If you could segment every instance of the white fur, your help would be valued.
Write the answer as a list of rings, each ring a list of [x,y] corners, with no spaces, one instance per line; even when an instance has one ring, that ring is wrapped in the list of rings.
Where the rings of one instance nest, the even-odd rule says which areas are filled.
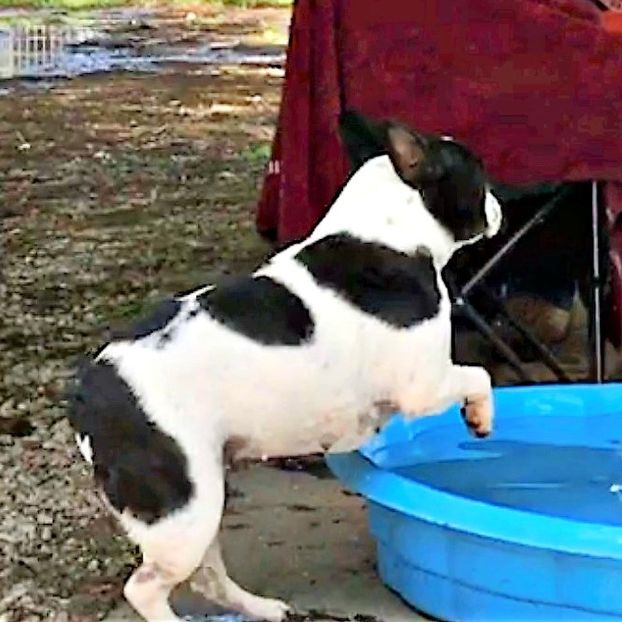
[[[92,465],[93,463],[93,453],[90,438],[86,435],[75,434],[75,439],[78,446],[79,450],[86,462]]]
[[[136,341],[117,341],[108,345],[98,357],[113,364],[134,392],[140,404],[154,423],[178,442],[188,458],[189,473],[197,492],[187,506],[149,527],[126,512],[120,518],[131,538],[141,546],[145,562],[126,585],[126,596],[147,620],[175,620],[166,600],[172,586],[187,578],[200,564],[204,553],[203,574],[212,578],[201,583],[209,595],[257,618],[281,621],[287,608],[280,602],[260,598],[243,591],[226,576],[216,540],[223,502],[221,448],[230,437],[247,439],[238,456],[252,458],[285,455],[356,449],[392,411],[382,405],[390,404],[412,417],[434,413],[455,401],[465,402],[470,423],[484,431],[491,429],[490,380],[484,369],[453,366],[450,355],[450,302],[439,272],[459,246],[426,209],[418,192],[403,184],[386,155],[369,161],[352,177],[324,219],[305,241],[285,249],[257,271],[285,285],[306,304],[316,325],[310,343],[296,347],[264,346],[224,327],[202,311],[190,320],[187,315],[205,287],[184,297],[177,328],[164,348],[156,348],[157,333]],[[328,289],[320,288],[305,267],[293,258],[302,247],[338,231],[410,254],[422,246],[432,254],[442,299],[437,316],[409,328],[400,330],[361,312]],[[490,236],[497,231],[501,220],[498,202],[488,193],[485,204]],[[78,442],[86,457],[88,438]]]

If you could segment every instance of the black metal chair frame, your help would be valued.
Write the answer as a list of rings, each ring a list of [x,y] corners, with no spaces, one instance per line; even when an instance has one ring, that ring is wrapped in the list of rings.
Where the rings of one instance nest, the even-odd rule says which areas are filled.
[[[497,252],[465,283],[454,289],[453,296],[453,312],[469,321],[496,349],[513,369],[520,380],[521,384],[535,384],[536,382],[529,374],[516,351],[501,339],[483,315],[479,313],[469,299],[469,295],[477,288],[489,299],[501,317],[528,342],[541,361],[549,368],[560,382],[572,382],[551,350],[534,335],[532,331],[519,320],[509,314],[501,298],[485,285],[485,279],[531,230],[542,224],[561,202],[562,194],[559,194],[538,210],[536,214],[514,233],[509,238]],[[602,224],[604,220],[602,189],[599,183],[594,181],[591,185],[591,240],[592,244],[591,267],[588,342],[589,371],[587,380],[598,383],[604,382],[605,362],[604,334],[602,316],[605,256],[602,235]]]

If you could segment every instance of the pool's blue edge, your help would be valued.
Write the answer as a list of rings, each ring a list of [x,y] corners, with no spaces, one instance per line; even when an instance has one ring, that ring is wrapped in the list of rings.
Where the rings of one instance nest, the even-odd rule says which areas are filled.
[[[597,558],[622,561],[622,528],[576,521],[491,505],[437,490],[377,467],[361,455],[360,450],[345,454],[329,454],[326,459],[329,467],[347,488],[361,494],[374,503],[412,518],[460,532],[513,544]],[[608,399],[613,399],[622,406],[622,385],[600,385],[598,389],[608,394]],[[580,390],[588,394],[598,395],[593,385],[569,385],[573,388],[558,387],[562,393],[571,394]],[[422,425],[426,427],[434,425],[433,418],[427,418]]]

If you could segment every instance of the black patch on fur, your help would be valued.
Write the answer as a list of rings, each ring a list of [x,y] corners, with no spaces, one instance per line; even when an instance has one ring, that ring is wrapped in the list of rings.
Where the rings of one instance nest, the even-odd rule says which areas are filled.
[[[301,300],[284,286],[265,276],[236,278],[201,295],[197,299],[201,306],[215,319],[234,331],[265,345],[274,345],[297,346],[309,341],[314,331],[314,325],[311,315]]]
[[[110,364],[100,362],[89,364],[79,372],[77,384],[71,396],[69,418],[74,429],[82,436],[87,435],[91,444],[95,479],[114,508],[120,512],[127,508],[138,518],[147,524],[151,524],[187,504],[193,492],[193,486],[187,474],[187,460],[176,441],[156,427],[147,417],[127,384]]]
[[[128,328],[120,331],[114,331],[113,336],[113,340],[136,340],[141,339],[163,329],[176,317],[180,310],[182,305],[181,301],[174,299],[162,300],[151,312]],[[163,335],[162,343],[166,343],[171,337],[170,332]]]
[[[389,155],[391,150],[388,132],[391,127],[400,126],[420,141],[424,156],[413,179],[408,179],[396,168],[397,172],[404,182],[420,192],[427,209],[453,236],[456,241],[468,240],[486,231],[487,225],[485,211],[485,173],[482,161],[464,145],[456,141],[414,131],[396,122],[387,120],[378,121],[368,118],[353,110],[342,112],[339,121],[339,131],[349,159],[351,175],[370,159],[382,155]]]
[[[387,154],[386,143],[386,122],[378,122],[368,118],[352,110],[346,110],[339,116],[339,132],[348,156],[352,173],[357,170],[372,158]]]
[[[441,296],[437,283],[437,274],[430,255],[422,250],[411,256],[394,250],[376,243],[361,241],[344,233],[324,238],[302,249],[296,256],[307,268],[320,285],[334,290],[360,310],[398,328],[406,328],[433,317],[438,313]]]
[[[425,159],[425,165],[438,172],[438,179],[422,182],[419,188],[424,202],[429,211],[453,236],[458,241],[467,240],[485,232],[487,225],[485,210],[486,182],[483,165],[466,147],[454,141],[434,139],[427,144]]]

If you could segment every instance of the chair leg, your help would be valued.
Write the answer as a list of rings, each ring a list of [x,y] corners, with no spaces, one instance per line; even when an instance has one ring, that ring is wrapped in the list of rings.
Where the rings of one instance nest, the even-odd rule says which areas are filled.
[[[490,341],[493,345],[506,360],[520,379],[527,384],[533,384],[534,381],[525,370],[521,360],[511,347],[498,337],[490,325],[474,308],[466,299],[458,298],[454,303],[454,308],[456,312],[461,314],[468,319],[481,334]]]
[[[507,361],[522,381],[529,383],[533,382],[515,351],[501,340],[487,321],[476,310],[468,300],[469,293],[476,287],[481,287],[484,279],[502,260],[528,232],[543,222],[564,197],[564,190],[559,195],[550,201],[509,238],[505,244],[461,287],[457,288],[457,293],[454,298],[454,309],[468,319],[481,334],[486,337]],[[600,188],[598,182],[592,182],[592,255],[588,345],[589,379],[599,383],[604,381],[605,360],[604,333],[602,321],[603,291],[603,279],[605,254],[602,236],[602,224],[603,211],[600,199]],[[521,322],[509,317],[502,302],[496,299],[497,308],[517,331],[522,334],[538,353],[545,364],[563,381],[571,381],[548,348],[537,339]]]
[[[589,379],[597,383],[604,382],[605,362],[604,332],[602,321],[603,291],[603,271],[604,257],[602,239],[602,222],[603,210],[600,199],[601,195],[599,184],[595,180],[592,184],[592,255],[589,321],[589,360],[590,364]]]
[[[513,349],[501,340],[490,325],[475,309],[467,299],[468,295],[472,289],[480,285],[485,278],[511,251],[522,238],[534,228],[545,221],[547,217],[562,200],[564,191],[544,205],[521,227],[503,245],[462,287],[457,288],[457,293],[454,297],[454,309],[468,319],[483,336],[488,339],[513,369],[521,381],[530,384],[535,382],[525,370],[520,358]]]
[[[528,233],[534,228],[544,222],[548,216],[566,197],[571,192],[568,190],[562,190],[559,194],[543,206],[522,226],[511,236],[495,254],[481,267],[465,285],[460,288],[460,296],[465,299],[470,291],[484,279],[516,245]]]
[[[514,330],[520,334],[538,354],[545,365],[557,376],[558,380],[565,382],[571,382],[571,379],[564,370],[558,360],[547,346],[543,343],[534,335],[532,331],[519,320],[511,316],[506,309],[502,300],[492,291],[482,283],[482,289],[495,305],[497,312],[501,314]]]

